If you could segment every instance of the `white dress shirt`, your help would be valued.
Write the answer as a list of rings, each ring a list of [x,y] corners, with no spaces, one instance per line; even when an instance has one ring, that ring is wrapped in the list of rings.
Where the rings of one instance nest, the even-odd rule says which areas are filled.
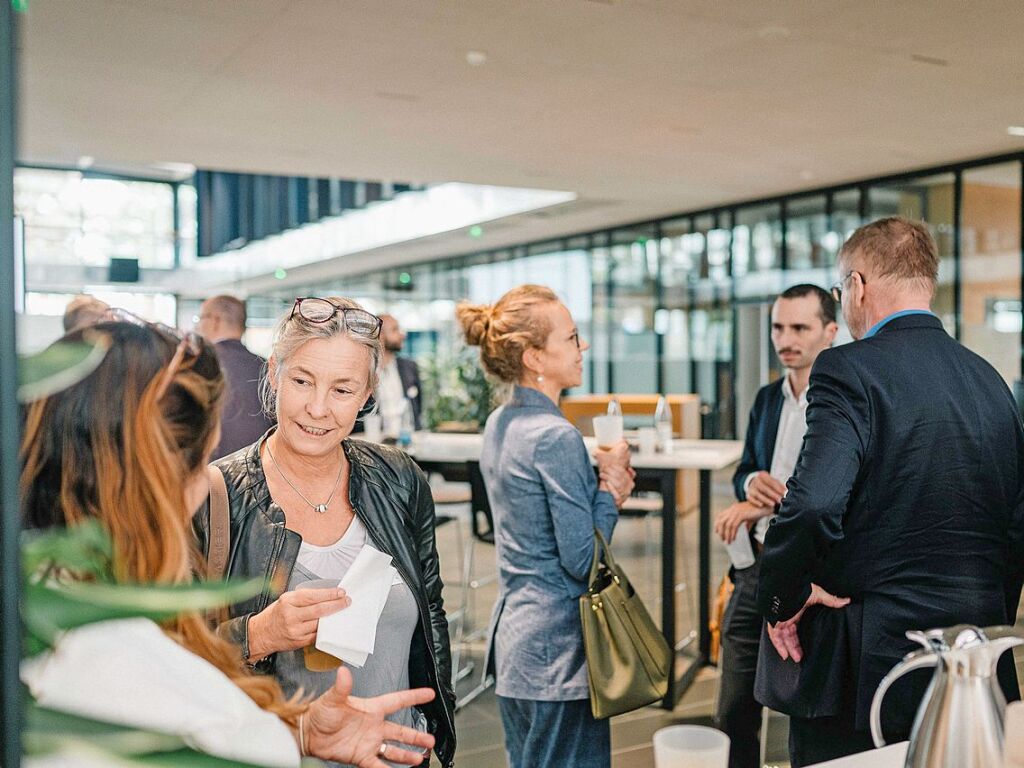
[[[400,434],[402,416],[406,407],[406,398],[398,368],[397,359],[392,358],[391,362],[380,369],[377,396],[378,406],[382,421],[382,430],[384,435],[395,438]]]
[[[809,387],[805,386],[798,398],[794,394],[787,374],[782,384],[783,404],[778,427],[771,466],[769,472],[772,477],[785,485],[793,474],[801,450],[806,429],[807,391]],[[771,516],[759,518],[756,524],[754,534],[756,540],[763,544]],[[747,490],[756,473],[752,473],[745,482],[745,490]]]

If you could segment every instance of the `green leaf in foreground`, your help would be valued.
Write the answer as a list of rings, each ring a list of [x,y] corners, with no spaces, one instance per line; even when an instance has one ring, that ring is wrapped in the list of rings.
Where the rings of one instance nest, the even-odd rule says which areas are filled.
[[[36,354],[19,358],[19,383],[17,395],[20,402],[27,402],[45,397],[67,388],[85,378],[97,368],[105,356],[109,343],[104,336],[95,333],[86,343],[58,341]]]
[[[100,621],[123,618],[142,617],[160,621],[187,611],[203,611],[233,604],[259,593],[263,585],[262,580],[255,579],[243,582],[212,582],[177,585],[131,585],[88,582],[29,584],[25,586],[25,600],[22,616],[26,631],[26,654],[32,656],[52,646],[60,632]]]
[[[251,768],[251,764],[212,756],[189,749],[178,735],[156,733],[127,726],[116,725],[46,709],[31,703],[28,709],[23,737],[26,754],[30,756],[41,756],[58,752],[64,755],[79,755],[94,764],[133,766],[190,766],[196,768]]]
[[[110,565],[113,555],[110,537],[99,521],[90,519],[71,527],[42,530],[23,531],[21,542],[22,573],[30,580],[37,575],[45,574],[51,566],[83,576],[110,580]]]

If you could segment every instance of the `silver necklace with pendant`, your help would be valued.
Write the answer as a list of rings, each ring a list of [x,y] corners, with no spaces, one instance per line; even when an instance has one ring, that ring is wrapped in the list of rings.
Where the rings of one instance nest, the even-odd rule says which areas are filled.
[[[279,474],[282,478],[303,501],[319,514],[325,514],[328,510],[330,504],[339,486],[341,477],[344,469],[344,463],[343,461],[334,487],[326,502],[319,504],[315,504],[307,499],[305,495],[293,484],[283,472],[272,452],[268,443],[266,443],[266,450]]]

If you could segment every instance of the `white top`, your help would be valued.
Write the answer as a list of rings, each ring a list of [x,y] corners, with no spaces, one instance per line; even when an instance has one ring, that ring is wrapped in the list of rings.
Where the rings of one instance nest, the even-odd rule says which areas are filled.
[[[772,462],[769,474],[785,486],[793,473],[801,450],[806,429],[807,392],[809,387],[805,386],[798,399],[794,394],[787,374],[782,383],[783,403],[775,443]],[[771,517],[759,518],[755,526],[755,538],[763,545]],[[744,483],[748,487],[756,473],[752,473]]]
[[[376,395],[379,410],[382,420],[382,431],[385,436],[398,437],[401,430],[401,421],[406,405],[406,400],[399,372],[396,358],[392,358],[391,363],[381,368],[379,372],[379,383]]]
[[[26,660],[21,665],[21,677],[38,703],[43,707],[113,723],[180,736],[189,747],[215,756],[278,768],[294,768],[300,764],[299,750],[290,730],[277,716],[261,709],[223,673],[207,661],[183,648],[148,619],[134,618],[95,623],[65,633],[54,651]]]
[[[368,532],[358,517],[354,517],[343,535],[334,544],[319,546],[302,541],[297,557],[297,562],[309,571],[323,579],[340,580],[349,569],[363,547],[368,541]]]
[[[354,517],[343,535],[333,544],[322,546],[310,544],[303,541],[297,555],[297,562],[308,571],[324,579],[340,581],[344,577],[364,546],[373,544],[369,541],[368,532],[363,522],[358,517]],[[391,585],[404,584],[397,571]]]

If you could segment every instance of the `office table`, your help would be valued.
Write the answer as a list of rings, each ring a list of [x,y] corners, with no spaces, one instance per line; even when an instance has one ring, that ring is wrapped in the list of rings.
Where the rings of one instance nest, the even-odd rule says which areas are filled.
[[[711,472],[729,467],[741,458],[743,445],[740,441],[716,440],[673,440],[672,452],[651,454],[632,453],[632,465],[637,473],[637,489],[657,491],[662,497],[661,628],[669,645],[676,653],[676,663],[662,707],[671,709],[709,660],[711,641],[709,624],[710,614]],[[676,549],[676,474],[682,470],[699,470],[698,571],[698,652],[684,669],[679,669],[678,651],[686,644],[677,638],[676,607],[677,554]],[[483,439],[481,434],[457,434],[417,432],[409,452],[426,471],[440,471],[457,464],[479,461]],[[592,455],[597,449],[595,438],[583,438]]]

